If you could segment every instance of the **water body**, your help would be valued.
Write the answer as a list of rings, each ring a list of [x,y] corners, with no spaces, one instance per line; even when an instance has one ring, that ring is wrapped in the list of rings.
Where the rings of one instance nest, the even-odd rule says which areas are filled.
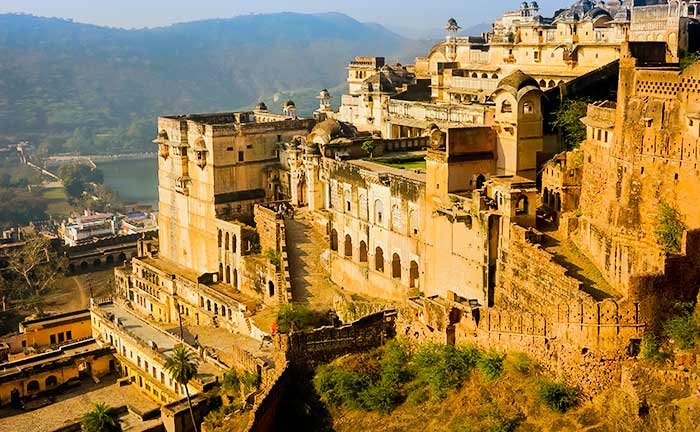
[[[157,209],[158,194],[157,185],[158,180],[157,175],[157,159],[153,158],[129,160],[99,161],[95,163],[102,170],[104,175],[104,183],[110,186],[114,191],[118,192],[124,202],[130,204],[137,204],[150,205]]]

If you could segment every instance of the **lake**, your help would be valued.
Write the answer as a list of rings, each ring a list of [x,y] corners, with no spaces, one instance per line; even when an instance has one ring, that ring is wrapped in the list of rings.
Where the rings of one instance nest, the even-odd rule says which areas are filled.
[[[114,191],[118,192],[123,201],[129,204],[133,203],[151,205],[157,209],[158,196],[157,181],[158,183],[157,168],[157,158],[131,160],[100,161],[95,163],[104,175],[104,183],[110,186]]]

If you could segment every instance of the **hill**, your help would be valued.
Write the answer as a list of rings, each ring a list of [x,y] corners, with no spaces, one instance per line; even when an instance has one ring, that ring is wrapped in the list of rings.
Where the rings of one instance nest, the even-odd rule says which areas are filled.
[[[410,61],[427,48],[427,43],[406,39],[376,24],[365,24],[338,13],[314,14],[279,13],[183,23],[161,28],[133,30],[99,27],[60,19],[11,14],[0,15],[0,129],[4,139],[32,139],[52,153],[64,151],[97,152],[127,151],[148,149],[157,114],[227,110],[251,105],[261,98],[271,99],[277,93],[298,93],[298,89],[334,88],[344,81],[347,62],[355,55],[385,55],[388,61]],[[309,89],[299,94],[311,94]]]

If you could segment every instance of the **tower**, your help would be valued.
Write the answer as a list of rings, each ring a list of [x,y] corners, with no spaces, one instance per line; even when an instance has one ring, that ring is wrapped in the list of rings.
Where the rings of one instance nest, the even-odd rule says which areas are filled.
[[[319,107],[314,113],[314,118],[319,122],[325,120],[328,116],[328,112],[332,112],[331,103],[331,96],[327,89],[323,89],[316,98],[319,99]]]
[[[296,119],[297,117],[295,104],[291,99],[286,101],[283,105],[282,110],[283,108],[283,114],[292,117]]]
[[[457,51],[457,34],[461,28],[457,22],[454,18],[450,18],[445,28],[447,33],[446,38],[446,56],[449,61],[453,61],[456,59]]]

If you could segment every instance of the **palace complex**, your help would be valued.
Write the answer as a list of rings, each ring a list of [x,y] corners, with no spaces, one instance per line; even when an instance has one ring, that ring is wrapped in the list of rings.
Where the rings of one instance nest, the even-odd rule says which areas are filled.
[[[348,65],[348,91],[334,110],[327,89],[319,93],[319,108],[311,118],[300,118],[292,101],[285,102],[279,115],[261,103],[248,112],[159,116],[157,136],[159,193],[158,241],[143,241],[131,263],[116,269],[116,298],[94,302],[91,310],[94,344],[113,347],[118,370],[158,404],[177,401],[183,390],[163,374],[163,358],[178,342],[190,346],[202,361],[199,375],[189,384],[192,393],[205,392],[227,368],[256,371],[263,377],[263,388],[272,388],[288,363],[320,360],[367,347],[385,337],[370,330],[391,325],[397,335],[452,344],[471,341],[489,348],[526,352],[591,395],[620,381],[621,362],[637,356],[642,335],[665,317],[674,301],[695,301],[700,274],[700,217],[692,196],[700,187],[700,63],[679,66],[687,53],[700,50],[699,1],[629,0],[581,1],[549,18],[541,16],[536,2],[527,3],[495,20],[492,31],[476,37],[460,36],[457,20],[449,19],[446,37],[412,65],[388,65],[382,57],[357,57]],[[277,331],[276,312],[291,303],[322,311],[332,309],[344,324],[310,333]],[[588,100],[585,141],[567,143],[551,121],[559,106],[569,99]],[[659,212],[672,208],[684,223],[675,248],[658,241]],[[353,301],[385,314],[350,323],[347,305]]]

